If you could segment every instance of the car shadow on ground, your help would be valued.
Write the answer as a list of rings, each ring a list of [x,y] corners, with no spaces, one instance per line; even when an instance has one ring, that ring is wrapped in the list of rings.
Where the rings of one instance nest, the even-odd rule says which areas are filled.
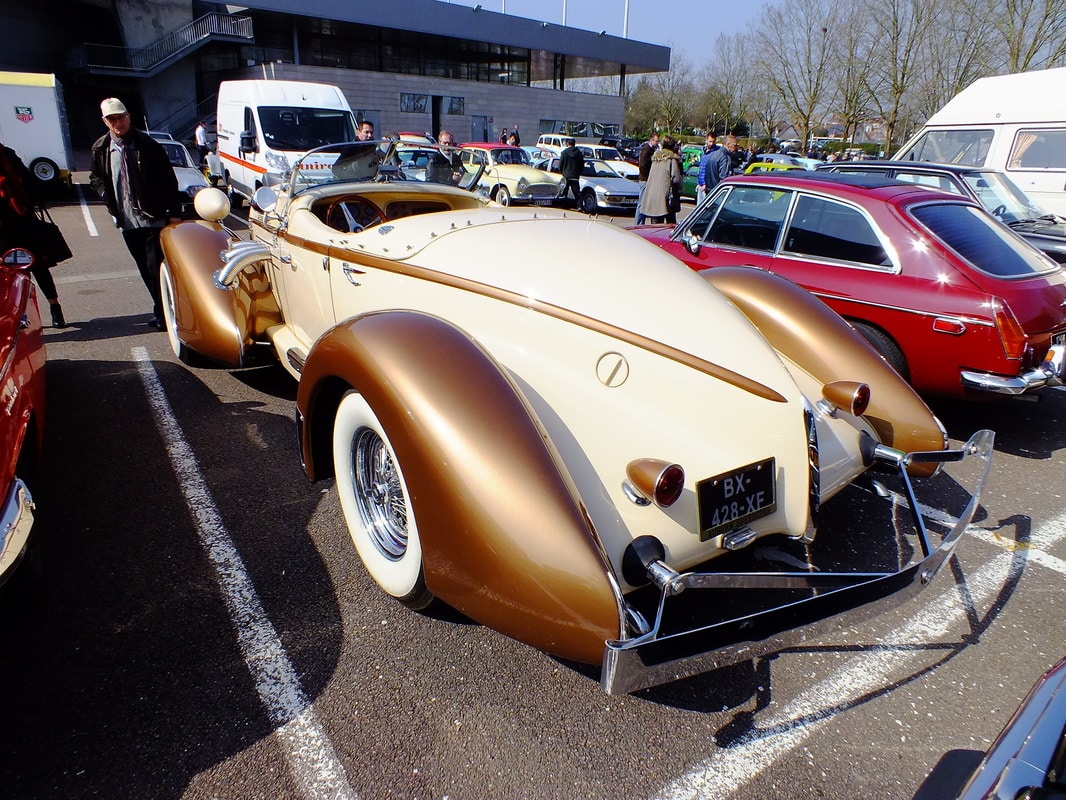
[[[992,429],[996,434],[995,451],[1032,459],[1047,460],[1066,446],[1066,406],[1066,389],[1046,388],[1033,395],[1031,399],[1009,398],[984,402],[969,402],[939,399],[928,400],[931,407],[944,424],[953,439],[964,441],[975,431],[982,428]]]
[[[106,797],[179,798],[197,776],[272,734],[276,727],[261,702],[194,522],[153,419],[136,364],[50,360],[45,457],[34,488],[43,561],[38,591],[0,609],[0,637],[6,644],[0,666],[0,685],[7,687],[0,737],[0,796],[37,798]],[[341,648],[340,614],[331,577],[307,530],[322,495],[301,474],[291,419],[264,412],[253,403],[222,403],[192,372],[165,360],[154,365],[169,397],[181,399],[173,410],[216,500],[225,530],[235,545],[267,615],[277,629],[307,697],[314,700],[335,670]],[[121,322],[94,327],[93,335],[112,335]]]

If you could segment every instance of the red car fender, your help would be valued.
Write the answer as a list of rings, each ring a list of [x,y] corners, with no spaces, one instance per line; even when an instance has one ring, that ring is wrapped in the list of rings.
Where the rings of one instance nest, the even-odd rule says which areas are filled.
[[[411,311],[389,311],[353,318],[325,333],[311,349],[302,371],[297,400],[305,468],[312,481],[333,473],[331,440],[335,409],[350,388],[362,394],[384,427],[399,459],[421,538],[426,586],[433,594],[480,623],[550,653],[588,663],[601,663],[606,640],[619,636],[621,597],[595,532],[566,469],[518,388],[489,354],[463,332],[439,318]]]

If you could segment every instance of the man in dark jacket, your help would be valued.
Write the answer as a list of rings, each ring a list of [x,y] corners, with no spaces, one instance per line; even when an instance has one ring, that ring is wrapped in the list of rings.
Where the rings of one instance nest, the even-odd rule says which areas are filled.
[[[123,103],[117,98],[107,98],[101,104],[102,118],[109,131],[93,144],[90,182],[94,190],[101,196],[119,228],[152,299],[153,309],[149,325],[161,329],[164,323],[160,286],[160,267],[163,257],[159,241],[160,232],[166,224],[179,221],[179,192],[176,176],[163,147],[148,135],[132,128],[129,114]]]
[[[659,137],[658,132],[653,131],[649,138],[640,149],[638,156],[638,200],[635,220],[638,225],[643,224],[647,217],[642,211],[642,202],[654,154],[659,148]]]
[[[573,138],[568,138],[566,142],[567,146],[559,155],[559,172],[566,180],[566,186],[560,197],[564,202],[572,190],[575,206],[580,206],[580,178],[584,168],[584,157]]]

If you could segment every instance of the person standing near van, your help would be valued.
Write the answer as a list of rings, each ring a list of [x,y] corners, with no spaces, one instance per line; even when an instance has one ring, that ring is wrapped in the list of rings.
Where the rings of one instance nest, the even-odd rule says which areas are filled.
[[[158,329],[163,329],[163,310],[160,289],[160,268],[163,256],[159,241],[160,233],[165,224],[179,222],[179,192],[176,176],[163,147],[148,135],[132,128],[129,112],[118,98],[106,98],[101,104],[102,119],[109,130],[92,145],[91,186],[104,201],[119,228],[152,300],[152,317],[147,324]]]
[[[368,120],[363,120],[360,124],[356,136],[357,141],[369,141],[374,139],[374,123]]]
[[[195,143],[198,151],[200,159],[199,163],[202,167],[206,160],[209,152],[207,124],[201,119],[196,127],[194,135],[195,139]]]

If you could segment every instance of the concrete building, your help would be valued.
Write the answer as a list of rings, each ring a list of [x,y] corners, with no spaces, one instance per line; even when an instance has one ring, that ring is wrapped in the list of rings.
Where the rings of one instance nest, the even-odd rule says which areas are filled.
[[[358,116],[373,120],[379,132],[451,130],[459,140],[496,140],[502,127],[520,126],[523,144],[533,144],[540,132],[563,131],[582,137],[620,130],[623,117],[623,93],[629,75],[668,70],[669,48],[609,35],[434,0],[391,0],[385,4],[341,0],[247,0],[240,6],[185,0],[38,0],[31,4],[5,4],[0,11],[0,28],[7,32],[0,69],[56,73],[64,86],[74,147],[83,147],[104,131],[99,119],[99,99],[114,95],[124,99],[138,125],[187,139],[199,118],[212,118],[218,83],[224,79],[267,78],[324,82],[340,85]],[[588,91],[589,81],[596,81],[598,91]]]

